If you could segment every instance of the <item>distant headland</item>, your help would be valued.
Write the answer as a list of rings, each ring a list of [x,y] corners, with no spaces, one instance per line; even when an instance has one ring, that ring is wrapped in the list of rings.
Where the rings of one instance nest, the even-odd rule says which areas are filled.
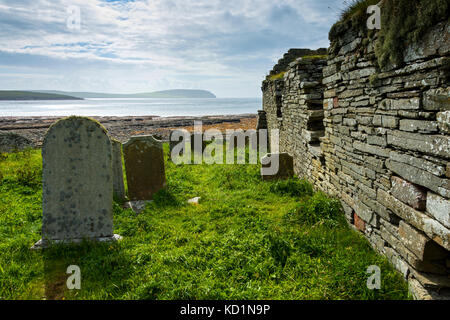
[[[92,98],[217,98],[214,94],[209,91],[203,90],[176,89],[174,90],[168,90],[145,93],[127,94],[116,94],[92,92],[71,92],[50,90],[28,91],[0,91],[0,100],[80,100]]]
[[[67,95],[63,94],[59,94],[39,92],[25,91],[0,91],[0,100],[84,100],[81,98]]]

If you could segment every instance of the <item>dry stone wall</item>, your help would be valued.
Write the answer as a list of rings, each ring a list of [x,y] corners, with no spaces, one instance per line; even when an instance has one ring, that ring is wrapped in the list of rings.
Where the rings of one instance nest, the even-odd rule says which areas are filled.
[[[349,28],[341,30],[331,41],[327,61],[298,59],[289,65],[283,79],[263,82],[263,107],[268,129],[280,129],[280,151],[293,155],[295,173],[300,177],[309,179],[317,188],[341,199],[348,221],[364,234],[376,250],[385,255],[409,282],[412,293],[419,299],[450,298],[450,123],[450,96],[449,77],[450,53],[449,22],[438,24],[419,41],[410,45],[405,51],[404,67],[392,66],[387,70],[379,70],[373,39],[366,39],[363,33]]]

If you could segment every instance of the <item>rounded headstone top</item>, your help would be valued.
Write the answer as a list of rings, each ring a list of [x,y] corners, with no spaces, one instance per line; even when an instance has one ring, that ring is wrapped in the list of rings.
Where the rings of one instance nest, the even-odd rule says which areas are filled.
[[[157,147],[162,148],[162,141],[157,139],[152,135],[143,135],[141,136],[133,136],[125,143],[123,145],[125,148],[129,146],[134,144],[136,142],[143,142],[148,145]]]
[[[72,128],[74,129],[78,129],[83,123],[90,124],[96,126],[106,135],[108,135],[108,131],[106,129],[101,123],[94,119],[87,117],[75,116],[71,116],[59,120],[54,123],[50,126],[45,134],[44,141],[45,145],[45,141],[52,131],[58,128],[64,127],[68,129]]]

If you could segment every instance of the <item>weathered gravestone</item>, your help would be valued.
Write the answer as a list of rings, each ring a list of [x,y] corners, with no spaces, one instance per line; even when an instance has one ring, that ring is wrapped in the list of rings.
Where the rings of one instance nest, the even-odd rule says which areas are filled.
[[[70,117],[61,120],[52,125],[47,132],[44,139],[42,151],[43,165],[43,207],[42,238],[33,248],[39,248],[46,247],[53,242],[57,243],[62,242],[66,243],[77,242],[87,239],[102,241],[119,240],[120,236],[113,234],[113,216],[112,212],[113,194],[112,150],[110,140],[105,129],[97,122],[88,118],[80,117]]]
[[[111,138],[112,148],[112,152],[113,184],[113,194],[116,199],[124,201],[126,197],[125,191],[123,171],[122,164],[122,146],[121,142]]]
[[[152,200],[155,193],[166,186],[166,182],[162,142],[156,139],[152,136],[134,136],[126,143],[123,146],[128,187],[128,195],[131,201],[146,200]]]
[[[4,153],[3,152],[7,153],[15,151],[19,151],[23,150],[27,148],[33,148],[34,146],[33,142],[30,140],[20,135],[14,133],[8,132],[2,133],[4,132],[0,132],[0,153]]]
[[[261,175],[263,180],[271,180],[288,179],[294,176],[293,161],[293,157],[286,153],[271,153],[273,154],[268,154],[261,159],[262,168],[261,169]]]
[[[203,138],[203,133],[192,133],[190,136],[190,141],[192,153],[193,152],[203,153],[207,145],[207,143]]]

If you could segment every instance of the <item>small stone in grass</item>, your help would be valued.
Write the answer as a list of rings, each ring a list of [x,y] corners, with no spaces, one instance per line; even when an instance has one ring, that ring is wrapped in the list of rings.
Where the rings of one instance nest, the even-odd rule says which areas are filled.
[[[147,203],[151,203],[153,200],[148,201],[142,200],[138,200],[140,201],[130,201],[125,203],[124,206],[125,209],[131,209],[137,214],[141,213],[145,208],[147,204]]]
[[[198,197],[194,197],[196,198],[189,199],[188,202],[190,204],[198,205],[199,204],[199,200],[202,198]]]

